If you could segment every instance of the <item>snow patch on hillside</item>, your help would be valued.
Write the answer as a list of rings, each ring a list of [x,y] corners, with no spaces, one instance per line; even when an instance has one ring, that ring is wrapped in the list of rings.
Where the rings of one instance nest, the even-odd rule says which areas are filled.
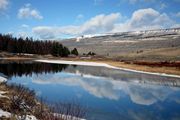
[[[84,35],[81,36],[76,38],[76,42],[80,42],[80,40],[87,38],[99,37],[112,36],[110,37],[116,36],[120,36],[125,38],[128,37],[140,37],[142,38],[152,36],[156,36],[154,37],[158,36],[157,37],[165,35],[170,35],[179,34],[180,36],[180,28],[172,28],[170,29],[162,29],[152,30],[136,31],[125,32],[113,33],[96,34]]]

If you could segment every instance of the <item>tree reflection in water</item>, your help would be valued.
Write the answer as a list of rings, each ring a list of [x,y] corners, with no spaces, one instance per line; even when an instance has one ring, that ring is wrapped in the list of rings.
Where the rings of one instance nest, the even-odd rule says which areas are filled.
[[[66,69],[68,65],[62,64],[52,64],[36,62],[27,61],[25,62],[11,62],[1,63],[0,61],[0,73],[2,73],[7,76],[10,77],[15,76],[30,75],[30,77],[33,73],[35,74],[48,73],[52,72],[55,73],[60,72],[65,69]]]

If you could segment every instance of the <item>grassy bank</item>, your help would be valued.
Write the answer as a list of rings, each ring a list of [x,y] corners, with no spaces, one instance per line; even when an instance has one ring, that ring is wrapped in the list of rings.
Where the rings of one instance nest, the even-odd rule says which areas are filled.
[[[3,57],[1,57],[2,60],[7,61],[23,61],[32,60],[43,59],[60,60],[64,60],[79,61],[92,62],[105,63],[116,67],[129,69],[141,71],[148,72],[159,73],[163,73],[176,75],[180,75],[180,61],[175,60],[177,61],[155,60],[139,60],[129,59],[125,60],[114,58],[108,58],[100,56],[100,57],[95,56],[87,57],[64,57],[66,58],[58,57],[54,57],[50,55],[16,55],[12,55],[8,53],[3,53]]]
[[[135,70],[148,72],[159,73],[163,73],[175,75],[180,75],[180,63],[179,61],[175,62],[159,62],[155,61],[157,62],[151,61],[122,61],[111,59],[103,59],[105,58],[101,59],[97,58],[87,59],[83,59],[76,57],[78,58],[61,58],[57,60],[61,60],[78,61],[91,62],[104,63],[109,64],[109,65],[121,68],[123,68]]]
[[[37,99],[37,97],[34,91],[27,88],[21,85],[17,85],[13,84],[9,85],[5,83],[1,83],[0,86],[0,94],[1,92],[0,101],[0,107],[3,112],[3,113],[0,117],[1,120],[66,120],[73,119],[80,120],[80,118],[85,117],[86,111],[86,109],[81,106],[77,103],[65,103],[59,102],[49,105],[46,104],[43,99]]]

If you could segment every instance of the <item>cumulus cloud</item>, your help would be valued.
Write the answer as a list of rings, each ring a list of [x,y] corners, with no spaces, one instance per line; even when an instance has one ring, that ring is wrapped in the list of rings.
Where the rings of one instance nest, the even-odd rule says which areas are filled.
[[[113,14],[105,15],[104,14],[96,16],[92,18],[89,21],[85,22],[81,27],[80,25],[80,29],[81,33],[88,34],[90,34],[102,32],[106,32],[110,30],[114,27],[114,22],[115,24],[120,17],[120,14],[118,13],[111,13]]]
[[[151,8],[146,8],[148,9],[141,9],[134,11],[134,12],[130,18],[123,22],[118,22],[124,17],[119,13],[112,13],[108,15],[102,14],[96,16],[90,19],[81,25],[77,26],[73,25],[65,26],[39,26],[33,28],[33,33],[34,33],[38,36],[43,39],[48,38],[53,38],[57,36],[64,35],[70,35],[72,36],[92,34],[104,33],[111,32],[122,32],[140,30],[158,29],[161,28],[169,28],[176,24],[166,13],[161,13]]]
[[[45,26],[38,26],[33,28],[33,32],[41,37],[41,38],[54,37],[58,35],[64,34],[68,35],[72,35],[89,34],[100,33],[107,32],[113,29],[114,27],[114,23],[118,22],[116,21],[122,16],[118,13],[113,13],[108,15],[102,14],[98,15],[85,22],[85,23],[79,26],[74,26],[72,25],[59,27]]]
[[[113,30],[111,31],[114,32],[130,31],[141,30],[158,29],[161,28],[168,28],[172,26],[175,22],[169,18],[169,17],[166,13],[162,13],[162,14],[155,10],[151,8],[146,8],[148,9],[140,9],[134,12],[131,18],[129,19],[124,23],[117,24]]]
[[[33,28],[33,32],[39,36],[40,38],[45,39],[52,39],[56,37],[54,36],[56,36],[58,31],[56,30],[59,28],[44,26],[41,26]]]
[[[4,10],[7,9],[8,5],[9,5],[9,1],[7,0],[0,0],[0,10]]]
[[[25,19],[30,18],[39,19],[43,19],[43,17],[38,10],[31,8],[31,4],[26,4],[26,5],[19,9],[18,14],[18,18],[22,19],[27,18]]]

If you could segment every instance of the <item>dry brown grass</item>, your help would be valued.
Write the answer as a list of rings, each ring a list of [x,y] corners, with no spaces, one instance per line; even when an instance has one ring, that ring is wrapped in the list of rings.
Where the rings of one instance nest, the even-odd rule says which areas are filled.
[[[114,60],[109,59],[105,59],[104,61],[104,59],[100,60],[96,59],[81,59],[77,57],[78,58],[62,58],[58,60],[65,60],[78,61],[93,62],[104,63],[117,67],[121,68],[125,68],[135,70],[149,72],[159,73],[163,73],[175,75],[180,75],[180,67],[167,67],[166,65],[162,66],[150,65],[140,65],[136,64],[135,65],[136,61],[126,61],[122,62]],[[150,63],[152,62],[150,61],[149,61]]]
[[[175,59],[179,56],[180,58],[180,49],[178,48],[168,48],[164,49],[159,49],[147,51],[137,54],[136,53],[130,54],[127,55],[127,57],[123,56],[116,58],[95,57],[84,59],[83,59],[79,57],[64,58],[52,57],[43,57],[42,59],[61,60],[81,61],[106,63],[113,66],[117,67],[130,69],[142,71],[151,72],[171,74],[176,75],[180,75],[180,69],[179,65],[177,68],[175,65],[169,66],[165,64],[161,66],[156,65],[152,65],[151,63],[156,62],[159,64],[161,62],[167,61],[170,62],[179,62],[179,61]],[[7,60],[13,61],[30,60],[34,60],[34,58],[19,57],[13,56],[15,57],[4,58]],[[140,63],[141,61],[146,62],[148,62],[148,64],[142,64]],[[168,51],[170,52],[167,52]]]
[[[80,117],[84,117],[86,113],[85,109],[81,106],[79,104],[71,103],[65,103],[57,102],[59,103],[52,106],[47,105],[44,101],[45,100],[38,100],[36,97],[35,92],[21,85],[16,85],[14,84],[8,85],[5,83],[1,83],[0,86],[0,91],[6,91],[6,94],[3,94],[7,96],[8,97],[1,97],[0,100],[0,108],[5,111],[9,112],[12,114],[10,118],[1,117],[0,120],[16,120],[17,118],[17,116],[21,116],[21,119],[26,118],[27,115],[34,115],[37,119],[42,120],[69,120],[69,118],[73,118],[73,116]],[[62,115],[69,115],[69,117],[65,116]],[[57,113],[55,116],[54,112]]]
[[[117,62],[111,61],[107,61],[109,62],[104,62],[110,65],[122,68],[126,68],[136,70],[148,72],[161,73],[171,74],[176,75],[180,75],[180,68],[174,67],[157,66],[153,66],[141,65],[137,65],[132,63],[131,65],[131,63]]]

